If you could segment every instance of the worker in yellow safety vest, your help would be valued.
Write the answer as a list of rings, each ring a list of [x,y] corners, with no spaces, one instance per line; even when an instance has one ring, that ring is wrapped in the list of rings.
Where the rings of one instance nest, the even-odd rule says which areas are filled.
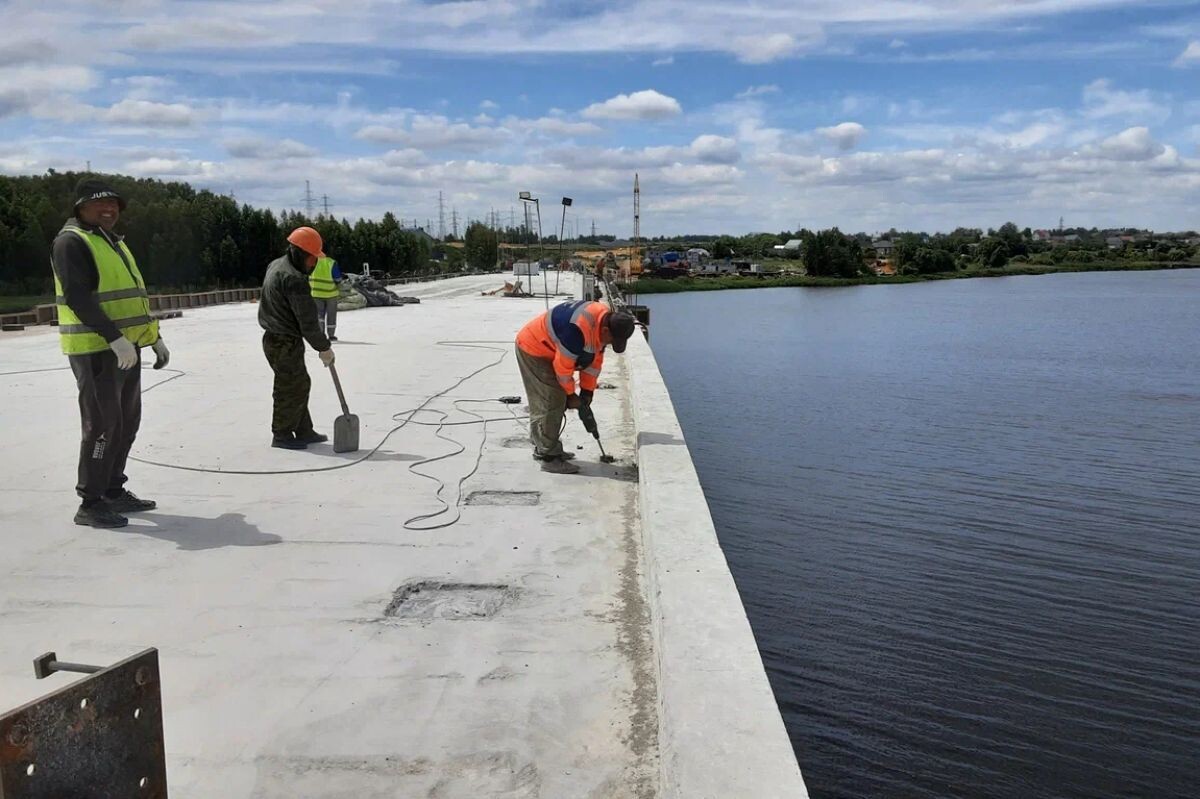
[[[151,347],[156,355],[155,370],[167,365],[170,353],[159,334],[158,323],[151,315],[145,283],[130,249],[113,229],[127,203],[105,180],[89,176],[77,184],[74,211],[53,242],[52,260],[61,346],[69,361],[78,387],[82,434],[76,491],[83,500],[74,518],[76,524],[101,528],[122,528],[129,522],[124,514],[155,509],[155,501],[141,499],[125,488],[127,457],[139,429],[141,417],[141,348]]]
[[[336,341],[336,327],[339,293],[338,284],[343,276],[337,262],[327,256],[318,259],[315,267],[309,275],[309,281],[311,294],[317,306],[319,324],[330,341]]]

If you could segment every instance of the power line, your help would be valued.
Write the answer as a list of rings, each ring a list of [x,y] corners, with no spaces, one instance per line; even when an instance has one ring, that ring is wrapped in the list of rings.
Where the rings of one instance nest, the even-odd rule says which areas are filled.
[[[438,238],[444,241],[446,236],[445,211],[443,193],[439,191],[438,201],[439,217]]]
[[[311,190],[310,180],[305,180],[305,193],[304,200],[306,212],[306,216],[310,218],[313,216],[315,200]]]
[[[323,210],[325,216],[329,216],[330,212],[329,208],[330,208],[329,198],[327,194],[322,194]]]

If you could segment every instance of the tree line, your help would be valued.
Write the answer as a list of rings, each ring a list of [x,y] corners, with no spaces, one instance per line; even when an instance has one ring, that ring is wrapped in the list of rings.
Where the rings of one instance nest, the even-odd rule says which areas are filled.
[[[115,175],[104,176],[127,202],[119,226],[149,286],[162,292],[259,285],[269,262],[284,253],[286,236],[295,226],[310,225],[322,234],[325,251],[347,270],[360,271],[362,264],[393,274],[430,272],[434,243],[422,233],[405,232],[394,215],[388,212],[379,221],[363,219],[353,222],[323,215],[312,219],[301,213],[285,211],[277,215],[183,183]],[[50,171],[40,176],[0,177],[0,295],[38,295],[52,293],[50,257],[52,240],[72,213],[75,187],[82,173]]]

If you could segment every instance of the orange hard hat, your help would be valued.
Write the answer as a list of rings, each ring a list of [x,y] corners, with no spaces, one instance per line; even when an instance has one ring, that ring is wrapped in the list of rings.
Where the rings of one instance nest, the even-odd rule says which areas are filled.
[[[301,226],[292,231],[286,239],[289,243],[310,254],[319,258],[325,257],[323,250],[323,242],[319,233],[311,227]]]

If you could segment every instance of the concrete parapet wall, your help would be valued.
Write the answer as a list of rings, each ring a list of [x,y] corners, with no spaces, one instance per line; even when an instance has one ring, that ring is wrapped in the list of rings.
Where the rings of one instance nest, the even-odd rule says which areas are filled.
[[[185,294],[151,295],[149,299],[151,311],[170,310],[201,307],[238,302],[255,301],[259,298],[260,288],[209,291]],[[33,310],[0,316],[0,323],[30,325],[53,324],[57,323],[57,311],[54,303],[36,306]]]
[[[639,500],[657,656],[661,768],[660,796],[664,799],[794,799],[808,795],[739,595],[718,540],[709,511],[666,386],[648,343],[640,336],[633,336],[625,353],[636,434],[640,485]]]

